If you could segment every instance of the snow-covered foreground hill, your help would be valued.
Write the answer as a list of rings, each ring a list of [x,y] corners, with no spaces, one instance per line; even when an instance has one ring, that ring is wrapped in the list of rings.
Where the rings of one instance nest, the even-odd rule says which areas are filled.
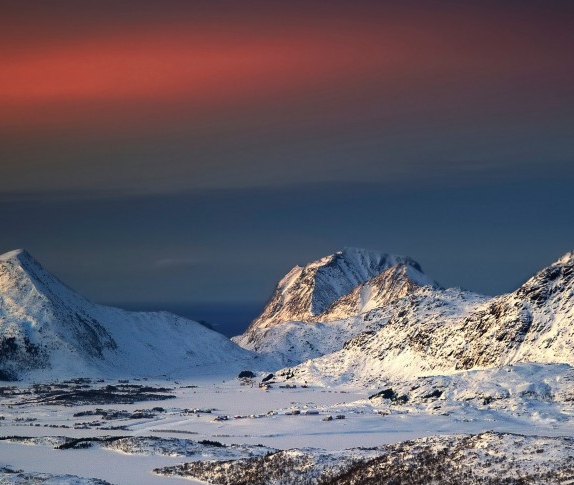
[[[570,483],[574,475],[574,440],[563,438],[528,437],[512,434],[487,432],[471,436],[440,436],[367,449],[363,448],[345,450],[338,452],[325,452],[321,450],[288,450],[226,462],[193,462],[173,467],[166,467],[157,471],[165,475],[198,478],[214,483],[230,485],[248,483],[252,485],[289,484],[300,484],[377,485],[384,484],[403,485],[483,484],[534,483],[538,485],[560,483]]]
[[[209,372],[209,367],[228,366],[236,371],[246,365],[258,367],[253,354],[240,348],[225,337],[197,323],[166,312],[153,313],[125,311],[92,303],[72,290],[46,271],[26,251],[18,250],[0,256],[0,379],[10,380],[29,375],[41,380],[83,375],[92,376],[129,376],[192,375],[202,368],[202,372]]]

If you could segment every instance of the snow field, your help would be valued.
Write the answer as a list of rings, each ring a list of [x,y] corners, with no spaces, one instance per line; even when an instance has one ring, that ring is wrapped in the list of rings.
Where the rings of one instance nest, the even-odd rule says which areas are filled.
[[[1,464],[29,472],[39,472],[101,479],[116,485],[173,483],[181,479],[154,474],[152,470],[198,460],[225,460],[259,456],[272,450],[321,450],[313,453],[337,453],[348,448],[377,447],[430,436],[476,434],[491,430],[498,432],[550,437],[574,436],[574,414],[570,401],[554,402],[543,397],[549,388],[553,393],[568,381],[569,366],[538,366],[534,368],[519,368],[511,372],[500,370],[490,376],[481,371],[425,379],[407,403],[401,404],[379,397],[369,398],[376,390],[348,386],[296,388],[285,388],[278,382],[267,391],[243,384],[235,377],[222,375],[184,381],[148,380],[145,386],[170,388],[175,398],[162,401],[71,406],[21,404],[22,396],[4,397],[0,402],[0,436],[53,437],[26,441],[0,440]],[[513,378],[504,380],[510,396],[484,404],[484,399],[477,397],[486,382],[514,372]],[[64,441],[71,438],[124,437],[128,440],[104,444],[94,441],[87,448],[59,450],[53,448]],[[423,392],[441,387],[444,394],[439,398],[422,398]],[[201,445],[202,441],[220,443],[228,447]],[[118,417],[110,420],[102,419],[102,413]],[[155,413],[153,417],[138,417],[146,412]],[[109,380],[99,386],[118,384]],[[122,429],[102,429],[112,425]],[[16,386],[25,390],[25,383]],[[403,392],[396,384],[396,392]],[[341,414],[345,419],[334,419]]]

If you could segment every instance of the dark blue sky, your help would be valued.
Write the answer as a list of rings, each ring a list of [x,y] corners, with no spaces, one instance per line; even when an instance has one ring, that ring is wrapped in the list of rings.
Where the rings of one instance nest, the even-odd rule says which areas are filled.
[[[574,247],[574,228],[568,216],[574,211],[571,189],[574,179],[571,169],[558,174],[518,173],[479,182],[458,180],[455,187],[441,182],[429,185],[415,177],[390,183],[313,184],[275,188],[227,189],[165,195],[81,197],[70,195],[3,197],[0,221],[4,248],[27,247],[38,259],[68,283],[97,301],[171,301],[175,302],[262,301],[269,296],[276,281],[295,264],[303,264],[348,245],[410,255],[419,261],[427,272],[446,286],[460,286],[490,294],[512,290],[533,272]]]
[[[41,4],[7,10],[0,22],[0,163],[0,252],[24,246],[60,278],[95,301],[143,305],[266,301],[278,279],[295,264],[303,264],[348,245],[413,256],[440,283],[493,294],[512,290],[536,270],[573,248],[574,178],[574,10],[570,2],[409,1],[245,2],[239,9],[234,2],[140,2],[137,9],[118,9],[113,2],[57,2],[47,10]]]

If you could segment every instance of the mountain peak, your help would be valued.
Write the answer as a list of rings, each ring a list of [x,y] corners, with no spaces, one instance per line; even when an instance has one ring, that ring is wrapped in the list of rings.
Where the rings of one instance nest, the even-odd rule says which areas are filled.
[[[385,307],[408,295],[426,287],[430,290],[437,290],[439,285],[423,273],[418,263],[408,257],[392,255],[380,252],[355,248],[347,248],[303,266],[296,266],[279,282],[273,295],[261,314],[242,335],[233,339],[242,347],[278,357],[290,364],[338,350],[343,343],[366,329],[369,325],[366,313],[376,308]],[[351,317],[359,317],[353,323],[347,321]]]
[[[261,315],[253,322],[251,327],[266,327],[289,321],[309,321],[315,319],[331,306],[335,301],[351,292],[356,287],[396,265],[401,264],[412,267],[417,272],[421,272],[420,265],[409,257],[392,255],[377,251],[347,247],[341,250],[312,262],[304,266],[296,266],[279,282],[271,299]]]
[[[574,264],[574,251],[569,251],[560,258],[553,264]]]
[[[388,254],[377,251],[355,248],[346,248],[307,266],[303,269],[316,268],[312,283],[311,304],[309,309],[311,314],[315,316],[321,314],[337,300],[350,292],[359,285],[382,273],[389,268],[401,264],[414,267],[417,271],[421,272],[420,265],[415,261],[407,257]]]
[[[522,285],[516,292],[518,296],[538,305],[543,304],[549,299],[558,297],[565,292],[569,292],[574,291],[574,252],[570,251],[552,264],[542,269]]]
[[[20,261],[29,260],[33,260],[32,256],[24,249],[16,249],[11,251],[10,251],[0,255],[0,261],[5,262],[17,260]]]
[[[353,247],[345,247],[341,250],[339,250],[330,255],[308,264],[307,266],[324,261],[345,260],[363,265],[366,263],[377,265],[387,261],[390,265],[389,267],[399,263],[403,263],[419,267],[418,263],[409,257],[390,254],[376,250]]]

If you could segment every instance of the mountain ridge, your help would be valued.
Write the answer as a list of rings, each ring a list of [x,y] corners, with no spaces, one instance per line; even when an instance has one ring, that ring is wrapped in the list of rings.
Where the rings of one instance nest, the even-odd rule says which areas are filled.
[[[115,373],[119,375],[184,372],[207,365],[275,369],[286,366],[297,379],[369,382],[383,374],[411,376],[437,372],[448,373],[529,362],[574,364],[574,252],[569,252],[531,277],[513,292],[491,298],[456,288],[444,289],[422,272],[420,265],[410,258],[351,248],[292,269],[279,283],[270,303],[244,334],[231,341],[195,322],[164,312],[129,312],[92,303],[48,272],[26,250],[16,250],[0,255],[0,379],[14,379],[40,373],[71,375]],[[302,318],[283,321],[284,316]]]
[[[472,304],[462,309],[458,295],[450,304],[444,299],[451,290],[429,290],[416,292],[385,308],[379,308],[372,317],[380,325],[376,331],[359,333],[339,350],[302,363],[291,371],[299,379],[321,381],[326,375],[331,383],[346,379],[363,383],[376,381],[382,375],[400,375],[407,377],[437,373],[449,373],[530,362],[574,365],[574,254],[568,253],[555,262],[539,271],[513,292],[490,298],[471,298]],[[451,304],[454,311],[445,313]]]

